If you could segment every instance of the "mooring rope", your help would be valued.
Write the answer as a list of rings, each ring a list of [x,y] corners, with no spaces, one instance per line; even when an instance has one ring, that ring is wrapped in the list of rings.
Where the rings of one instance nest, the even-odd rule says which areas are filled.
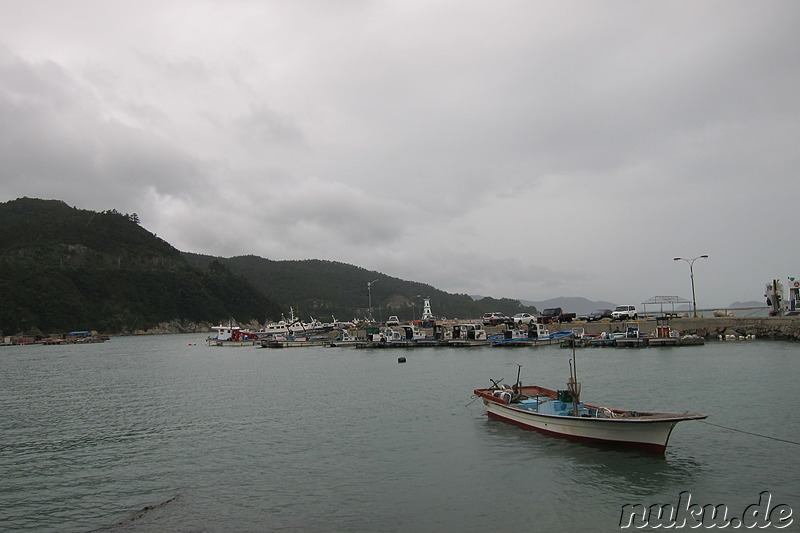
[[[700,420],[700,422],[717,427],[750,435],[764,438],[787,443],[796,445],[800,445],[800,442],[793,441],[772,436],[751,432],[710,422],[704,420]]]
[[[472,400],[469,403],[465,405],[465,407],[469,407],[473,402],[482,397],[478,395],[473,395],[471,396]]]

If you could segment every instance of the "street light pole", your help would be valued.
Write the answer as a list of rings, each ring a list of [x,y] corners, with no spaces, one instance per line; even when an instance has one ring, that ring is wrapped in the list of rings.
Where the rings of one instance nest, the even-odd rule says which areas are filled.
[[[693,311],[693,317],[697,319],[697,310],[695,290],[694,280],[693,273],[693,264],[697,259],[704,258],[708,258],[708,255],[703,255],[690,259],[692,260],[680,257],[675,257],[674,261],[682,260],[688,262],[690,269],[690,273],[692,293]]]
[[[372,313],[371,291],[371,285],[380,280],[378,279],[377,279],[370,282],[367,282],[369,309],[370,320],[374,320]]]

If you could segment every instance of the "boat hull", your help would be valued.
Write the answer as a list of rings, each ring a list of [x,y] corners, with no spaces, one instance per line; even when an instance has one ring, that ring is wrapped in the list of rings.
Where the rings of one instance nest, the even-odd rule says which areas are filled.
[[[489,416],[524,428],[570,439],[633,446],[657,453],[664,453],[670,434],[679,420],[642,423],[641,421],[630,421],[607,419],[586,419],[521,412],[489,401],[484,401]]]
[[[207,346],[222,347],[252,347],[256,345],[256,341],[248,339],[249,340],[238,340],[207,338]]]
[[[263,348],[290,348],[313,347],[324,347],[342,345],[341,341],[333,341],[329,339],[294,340],[274,340],[262,340],[259,345]]]

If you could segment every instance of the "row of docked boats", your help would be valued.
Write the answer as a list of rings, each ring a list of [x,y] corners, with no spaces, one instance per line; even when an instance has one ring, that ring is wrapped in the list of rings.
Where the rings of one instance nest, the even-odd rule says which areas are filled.
[[[434,322],[430,323],[431,327],[423,328],[417,323],[379,327],[368,324],[364,327],[356,328],[353,323],[335,321],[326,324],[313,319],[307,323],[294,320],[269,324],[257,330],[246,330],[233,325],[213,327],[215,334],[208,338],[208,344],[214,346],[258,346],[266,348],[281,348],[313,346],[372,348],[451,347],[489,346],[494,347],[526,347],[559,344],[565,347],[639,347],[703,345],[705,338],[695,335],[682,335],[665,323],[657,325],[655,333],[645,334],[640,331],[638,322],[626,322],[622,331],[608,332],[591,335],[584,332],[583,328],[550,332],[545,324],[537,323],[508,325],[501,332],[489,331],[479,323],[442,324]]]
[[[702,337],[694,334],[684,335],[669,326],[667,319],[658,319],[655,331],[651,334],[646,334],[641,332],[639,323],[634,321],[625,323],[622,331],[605,332],[598,334],[585,334],[582,328],[574,328],[572,337],[563,346],[590,347],[634,347],[638,348],[664,346],[688,346],[703,345],[706,340]]]
[[[246,346],[261,345],[265,342],[282,342],[295,341],[299,342],[322,341],[330,340],[332,332],[354,327],[354,322],[342,322],[333,317],[331,322],[324,323],[312,317],[309,322],[302,321],[295,317],[294,312],[290,308],[290,316],[279,321],[265,324],[261,329],[247,329],[231,324],[211,327],[212,333],[207,339],[207,345],[212,346]]]
[[[399,348],[441,346],[452,347],[470,347],[481,346],[504,347],[537,346],[558,344],[574,334],[569,331],[550,332],[545,325],[537,323],[508,327],[499,333],[491,333],[479,323],[443,324],[433,323],[431,328],[422,328],[416,323],[382,327],[368,326],[357,330],[351,323],[335,323],[322,324],[314,320],[310,323],[288,323],[283,321],[255,330],[248,330],[232,325],[212,327],[213,333],[207,340],[208,346],[258,346],[266,348],[280,348],[312,346],[371,348]]]
[[[328,338],[302,339],[291,338],[265,339],[260,342],[261,346],[267,348],[282,348],[314,345],[321,346],[341,347],[348,346],[363,349],[405,348],[422,347],[475,347],[486,346],[497,347],[553,345],[572,335],[571,331],[551,333],[541,323],[515,328],[509,328],[498,334],[491,334],[479,323],[467,323],[447,325],[434,323],[432,328],[421,328],[415,324],[404,324],[388,327],[368,327],[354,334],[351,330],[342,329],[336,334]]]

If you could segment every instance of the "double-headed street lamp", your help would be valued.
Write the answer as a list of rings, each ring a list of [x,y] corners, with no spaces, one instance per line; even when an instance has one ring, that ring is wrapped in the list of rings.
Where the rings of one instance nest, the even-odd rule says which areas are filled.
[[[685,261],[689,264],[690,270],[691,286],[692,290],[693,314],[694,318],[697,318],[697,308],[696,301],[694,280],[693,275],[693,264],[697,259],[704,258],[708,258],[708,255],[702,255],[692,259],[688,259],[680,257],[675,257],[673,261],[677,261],[681,260]]]

